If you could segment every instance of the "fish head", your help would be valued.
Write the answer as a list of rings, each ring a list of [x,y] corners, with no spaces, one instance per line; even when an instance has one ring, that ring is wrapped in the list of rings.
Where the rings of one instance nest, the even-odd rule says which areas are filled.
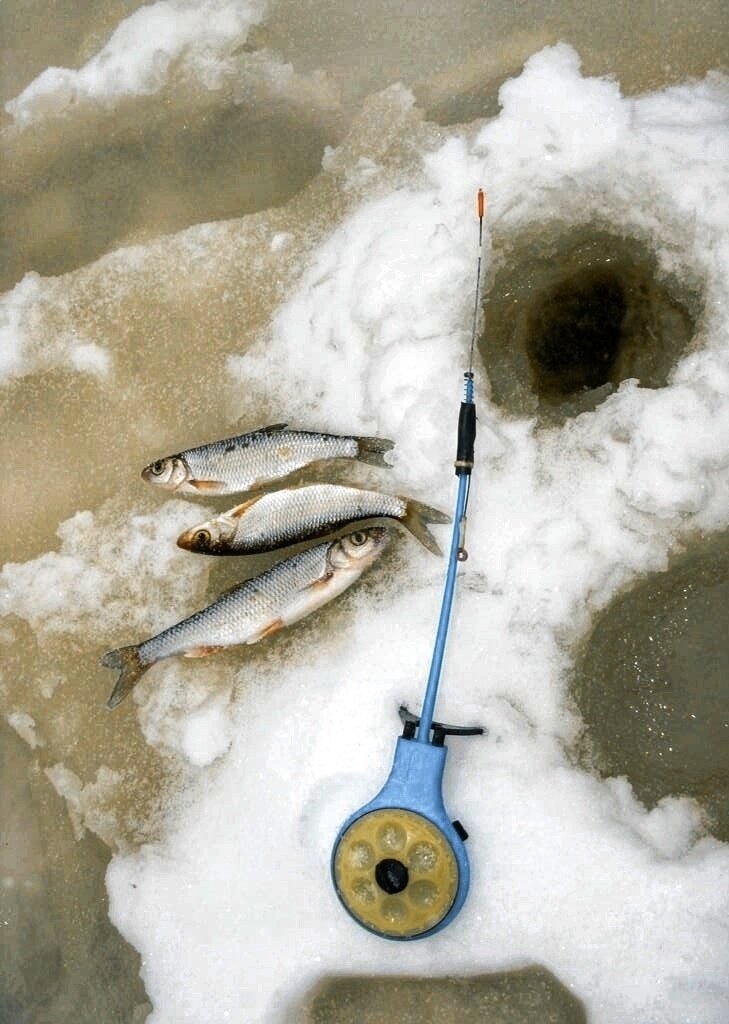
[[[357,530],[342,537],[331,545],[328,555],[328,560],[331,567],[334,571],[346,570],[360,572],[369,565],[382,553],[390,538],[390,532],[386,527],[376,526]]]
[[[189,529],[177,538],[177,545],[183,549],[202,554],[219,553],[225,553],[231,546],[237,527],[236,522],[225,516],[221,516]]]
[[[145,467],[142,472],[142,478],[153,485],[169,490],[176,490],[192,477],[183,456],[175,455],[158,460]]]

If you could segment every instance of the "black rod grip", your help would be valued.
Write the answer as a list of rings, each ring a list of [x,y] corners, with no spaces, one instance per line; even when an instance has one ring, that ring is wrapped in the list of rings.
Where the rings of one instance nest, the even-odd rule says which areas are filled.
[[[460,406],[458,430],[457,454],[455,464],[455,471],[457,476],[470,474],[474,463],[474,449],[476,433],[476,412],[475,403],[463,401]]]

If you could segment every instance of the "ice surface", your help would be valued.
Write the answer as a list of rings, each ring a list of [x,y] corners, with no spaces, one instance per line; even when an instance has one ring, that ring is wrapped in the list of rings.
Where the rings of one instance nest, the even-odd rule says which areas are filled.
[[[26,563],[7,563],[0,571],[0,615],[12,612],[28,622],[41,639],[57,633],[77,634],[96,628],[102,608],[105,628],[150,630],[165,614],[171,600],[181,604],[202,594],[207,576],[206,561],[185,558],[174,542],[181,529],[199,514],[201,506],[179,500],[164,501],[155,511],[140,512],[120,520],[117,503],[112,500],[95,513],[85,510],[58,526],[61,550],[48,552]]]
[[[6,110],[21,125],[61,112],[80,99],[90,99],[110,106],[118,96],[154,93],[160,89],[169,75],[182,67],[203,80],[208,89],[219,84],[233,50],[244,43],[250,26],[260,19],[262,5],[254,3],[236,3],[229,0],[206,0],[202,4],[185,0],[158,0],[140,8],[120,23],[104,47],[77,71],[65,68],[48,68],[17,97],[6,104]]]
[[[107,350],[97,342],[83,338],[75,331],[58,331],[51,337],[43,331],[40,338],[33,337],[56,296],[53,288],[45,287],[38,273],[28,272],[12,291],[0,297],[0,385],[15,376],[22,376],[53,367],[61,367],[103,378],[107,376],[111,365],[111,358]]]
[[[196,767],[189,785],[167,809],[161,838],[113,860],[108,873],[112,920],[140,952],[155,1023],[286,1020],[306,989],[328,972],[457,974],[499,970],[535,961],[552,970],[584,1003],[597,1024],[719,1024],[729,1017],[729,850],[703,833],[698,805],[676,794],[649,812],[635,800],[625,779],[597,779],[572,763],[564,749],[581,725],[565,699],[571,651],[597,610],[640,573],[664,569],[669,552],[695,531],[729,525],[729,351],[727,347],[729,248],[727,80],[719,75],[638,99],[623,99],[615,82],[583,78],[575,52],[561,44],[536,54],[501,91],[502,114],[474,130],[433,140],[425,128],[398,139],[381,112],[399,110],[417,124],[406,90],[388,90],[370,123],[327,157],[324,176],[348,198],[344,214],[309,256],[297,235],[283,247],[276,232],[261,233],[270,258],[294,250],[304,270],[254,345],[227,362],[240,410],[280,409],[299,424],[388,436],[397,440],[395,466],[382,483],[446,508],[452,503],[455,419],[469,336],[475,261],[474,190],[484,184],[490,197],[485,260],[491,260],[490,238],[538,221],[606,224],[652,248],[665,274],[690,275],[706,308],[694,350],[680,362],[667,388],[651,391],[630,380],[595,410],[550,430],[502,414],[488,399],[488,383],[475,367],[479,428],[468,537],[438,713],[444,720],[479,721],[490,730],[484,739],[451,743],[445,782],[447,806],[469,829],[473,889],[461,914],[449,928],[426,942],[392,945],[356,928],[337,903],[327,873],[331,845],[344,818],[376,792],[390,767],[398,702],[420,703],[445,569],[409,539],[341,601],[255,656],[190,673],[175,664],[160,666],[134,697],[146,739]],[[169,502],[160,516],[135,508],[125,529],[113,505],[80,514],[60,527],[61,550],[3,570],[0,609],[23,618],[38,635],[158,628],[195,606],[207,572],[170,542],[190,517],[186,503]],[[197,268],[219,257],[221,232],[189,234],[187,247],[197,245]],[[79,798],[72,778],[57,775],[70,800]],[[17,353],[8,369],[18,374],[24,355]],[[387,149],[402,153],[398,173]]]
[[[201,117],[224,92],[226,100],[255,112],[249,130],[258,133],[260,117],[280,115],[284,104],[296,111],[297,130],[313,117],[326,121],[336,117],[341,103],[339,89],[328,75],[319,71],[301,75],[275,52],[248,42],[249,31],[261,22],[266,4],[261,0],[159,0],[139,8],[118,24],[105,45],[79,68],[48,67],[18,94],[4,105],[14,124],[8,135],[11,145],[25,129],[48,131],[55,121],[65,123],[67,132],[84,134],[83,123],[101,123],[114,117],[121,106],[128,113],[130,107],[153,95],[163,97],[169,112],[185,104],[188,117]],[[271,156],[261,144],[257,147],[264,164]],[[139,120],[143,121],[151,108],[148,104]],[[244,165],[243,175],[251,175]]]
[[[193,765],[202,766],[207,765],[223,755],[232,743],[232,722],[228,712],[227,701],[220,697],[206,699],[202,705],[186,716],[181,744],[184,754]]]
[[[6,717],[9,724],[28,745],[32,749],[44,745],[44,741],[36,732],[36,723],[32,716],[24,712],[10,712]]]
[[[95,781],[84,786],[80,777],[61,763],[48,767],[45,773],[57,793],[66,801],[70,818],[76,839],[82,838],[87,827],[107,842],[111,842],[116,833],[116,823],[113,813],[100,811],[97,806],[118,784],[120,780],[119,774],[104,766],[99,769]]]

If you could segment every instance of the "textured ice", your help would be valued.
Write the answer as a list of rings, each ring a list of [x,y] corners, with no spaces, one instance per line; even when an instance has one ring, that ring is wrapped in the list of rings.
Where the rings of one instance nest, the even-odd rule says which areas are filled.
[[[117,502],[111,501],[95,513],[85,509],[58,526],[61,550],[48,552],[26,563],[6,563],[0,571],[0,615],[12,613],[28,622],[41,639],[53,634],[96,632],[102,615],[105,628],[148,630],[163,619],[171,602],[182,606],[202,595],[207,577],[205,561],[186,558],[174,542],[181,529],[199,514],[201,506],[179,500],[166,501],[153,510],[120,519]]]
[[[522,75],[505,83],[498,94],[503,112],[481,132],[478,142],[480,149],[498,152],[502,165],[530,177],[536,173],[545,182],[557,182],[565,176],[584,173],[604,159],[610,160],[628,131],[631,118],[630,105],[622,100],[618,83],[604,79],[585,79],[579,75],[580,59],[571,46],[561,45],[541,52],[530,58]],[[501,191],[489,178],[489,191],[499,198]]]
[[[188,0],[158,0],[140,8],[119,24],[105,46],[78,70],[63,68],[48,68],[17,97],[5,104],[7,112],[21,125],[61,112],[80,99],[90,99],[110,106],[119,96],[155,93],[161,88],[170,74],[182,68],[202,80],[208,89],[220,84],[233,50],[244,43],[250,26],[260,19],[262,4],[239,3],[228,0],[205,0],[201,3]]]
[[[104,378],[108,374],[111,364],[110,355],[103,346],[94,341],[82,338],[72,330],[49,331],[43,322],[58,296],[58,291],[43,281],[37,273],[29,272],[11,291],[0,297],[0,385],[13,378],[56,367]]]
[[[135,696],[146,740],[193,763],[192,782],[168,808],[160,840],[112,860],[108,875],[112,920],[140,952],[155,1023],[288,1020],[302,992],[328,972],[458,974],[543,963],[582,1000],[595,1024],[722,1024],[729,1016],[729,850],[703,833],[698,806],[678,793],[648,812],[622,779],[600,780],[572,764],[564,749],[581,725],[565,701],[571,651],[595,612],[639,574],[665,568],[669,553],[694,531],[729,525],[729,301],[728,81],[719,74],[653,95],[625,100],[613,81],[584,78],[574,51],[562,44],[539,53],[502,90],[499,117],[444,139],[393,138],[397,112],[413,109],[406,90],[388,90],[371,122],[327,157],[324,174],[348,197],[344,214],[308,257],[295,231],[289,245],[304,267],[255,345],[228,361],[239,410],[280,409],[296,424],[390,436],[398,442],[387,484],[443,507],[452,504],[455,422],[472,313],[475,240],[474,196],[479,184],[490,194],[484,261],[492,261],[491,238],[540,223],[607,225],[655,251],[661,272],[690,280],[705,304],[696,343],[661,391],[628,380],[594,411],[551,429],[505,415],[488,401],[488,383],[476,365],[479,429],[469,522],[469,561],[463,566],[438,713],[444,720],[479,721],[490,730],[484,739],[450,743],[446,804],[468,827],[473,890],[451,927],[426,942],[392,945],[358,929],[336,902],[327,871],[331,845],[344,818],[376,792],[390,767],[398,702],[420,703],[445,568],[406,537],[390,559],[346,597],[250,661],[196,666],[195,683],[184,687],[176,664],[160,666]],[[208,571],[174,547],[173,538],[190,520],[188,503],[171,502],[122,522],[113,503],[61,524],[61,550],[3,570],[0,609],[23,617],[41,639],[63,630],[76,635],[103,621],[104,631],[158,628],[198,605]],[[195,269],[172,240],[165,251],[193,276],[220,258],[220,229],[187,235]],[[413,147],[422,147],[406,178],[388,168],[386,147]],[[276,233],[260,233],[268,259]],[[58,780],[76,800],[73,780]]]
[[[6,714],[6,719],[11,726],[25,742],[29,745],[31,749],[44,745],[44,741],[36,732],[36,723],[32,716],[24,712],[17,711]]]
[[[109,797],[120,781],[120,775],[104,765],[99,768],[95,782],[84,785],[78,775],[64,765],[59,763],[46,769],[45,773],[55,790],[66,802],[75,836],[78,841],[89,828],[107,842],[112,843],[116,832],[116,822],[114,814],[105,809]]]
[[[160,93],[172,107],[185,90],[187,101],[204,107],[212,94],[223,90],[234,103],[255,108],[259,118],[264,110],[279,109],[282,100],[308,117],[313,109],[320,115],[338,110],[340,102],[339,90],[327,74],[317,71],[302,75],[275,53],[246,43],[251,29],[261,21],[266,4],[260,0],[161,0],[141,7],[121,22],[103,47],[80,68],[48,67],[4,106],[16,129],[34,128],[60,118],[67,120],[87,116],[111,116],[118,106]]]
[[[228,702],[224,697],[216,696],[207,699],[197,708],[185,717],[180,747],[192,765],[201,766],[208,765],[221,756],[228,750],[232,741],[232,724],[228,709]]]

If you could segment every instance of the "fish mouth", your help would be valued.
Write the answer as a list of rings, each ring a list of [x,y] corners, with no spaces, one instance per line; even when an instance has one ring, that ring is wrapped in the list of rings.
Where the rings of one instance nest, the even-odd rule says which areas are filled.
[[[207,525],[197,525],[185,531],[179,535],[176,542],[178,547],[192,552],[206,555],[225,554],[233,553],[230,546],[231,535],[217,530],[213,533]]]
[[[193,531],[187,531],[178,536],[176,543],[179,548],[190,551],[196,551],[195,547],[193,547],[192,536]]]

